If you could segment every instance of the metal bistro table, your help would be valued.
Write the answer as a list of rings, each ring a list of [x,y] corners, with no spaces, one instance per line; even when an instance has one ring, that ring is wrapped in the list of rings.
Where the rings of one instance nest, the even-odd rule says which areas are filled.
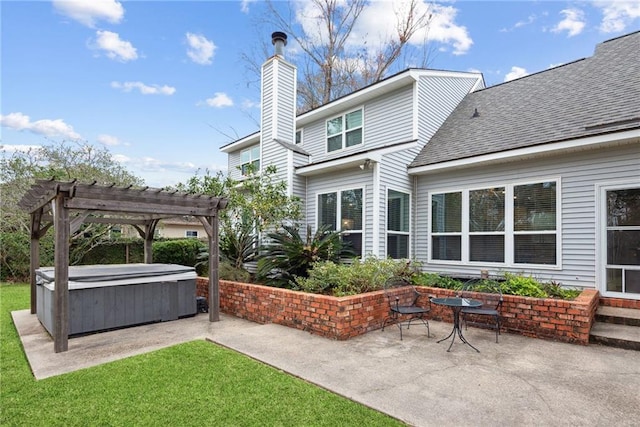
[[[481,352],[468,342],[464,337],[462,333],[462,329],[460,327],[460,313],[462,309],[468,307],[473,308],[482,306],[482,301],[457,297],[452,297],[448,298],[432,298],[431,301],[435,304],[451,307],[453,314],[453,328],[450,334],[446,337],[436,342],[439,343],[446,340],[451,337],[453,337],[447,351],[449,352],[455,340],[456,334],[457,334],[461,341],[469,346],[478,352]]]

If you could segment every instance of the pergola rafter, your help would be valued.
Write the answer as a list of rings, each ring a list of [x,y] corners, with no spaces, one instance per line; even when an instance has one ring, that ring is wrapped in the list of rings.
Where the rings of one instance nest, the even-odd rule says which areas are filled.
[[[24,195],[18,205],[31,215],[31,255],[30,266],[31,288],[31,313],[36,314],[36,269],[40,267],[39,241],[53,225],[55,234],[54,334],[54,352],[67,351],[69,330],[69,295],[68,288],[69,238],[83,223],[124,224],[132,225],[144,239],[144,263],[152,263],[152,244],[156,226],[161,219],[179,216],[195,216],[201,221],[208,235],[209,261],[209,321],[219,321],[218,261],[219,251],[218,211],[227,207],[228,199],[200,194],[192,194],[146,187],[141,188],[98,185],[95,181],[89,184],[72,181],[38,180]]]

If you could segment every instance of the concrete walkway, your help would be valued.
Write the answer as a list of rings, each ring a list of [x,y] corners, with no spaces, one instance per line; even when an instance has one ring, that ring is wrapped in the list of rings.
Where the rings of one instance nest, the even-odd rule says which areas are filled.
[[[449,342],[436,343],[451,331],[452,324],[431,321],[431,337],[427,339],[425,326],[415,325],[404,331],[404,340],[400,341],[398,329],[394,326],[346,341],[333,341],[301,331],[273,324],[262,325],[223,315],[220,322],[209,323],[207,314],[171,322],[148,325],[69,339],[69,352],[54,354],[52,341],[35,317],[26,310],[12,313],[34,375],[40,379],[197,339],[206,339],[225,346],[416,426],[456,425],[614,426],[637,425],[640,418],[640,352],[592,345],[587,347],[504,334],[496,345],[494,332],[472,328],[465,332],[465,337],[482,352],[478,353],[457,340],[450,353],[446,351]]]

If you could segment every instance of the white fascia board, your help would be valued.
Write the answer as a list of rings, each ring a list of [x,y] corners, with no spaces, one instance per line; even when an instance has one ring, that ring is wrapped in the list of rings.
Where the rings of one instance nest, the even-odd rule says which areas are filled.
[[[429,165],[409,168],[407,172],[411,175],[424,175],[473,166],[485,165],[495,163],[502,163],[514,160],[519,160],[526,158],[549,155],[557,153],[578,151],[598,148],[604,146],[611,144],[617,144],[640,143],[640,129],[636,129],[627,131],[582,138],[554,143],[550,143],[507,151]]]
[[[260,131],[238,140],[224,146],[219,149],[224,153],[230,153],[254,145],[258,144],[260,141]]]

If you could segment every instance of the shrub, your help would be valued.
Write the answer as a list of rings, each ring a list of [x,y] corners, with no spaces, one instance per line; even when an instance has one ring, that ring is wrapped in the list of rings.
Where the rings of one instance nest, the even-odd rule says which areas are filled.
[[[29,233],[22,231],[8,231],[0,233],[0,276],[2,281],[12,281],[28,282],[30,273],[30,240]],[[54,247],[52,233],[49,233],[40,239],[40,262],[42,266],[53,265],[54,254],[53,249]]]
[[[199,240],[190,238],[192,239],[180,239],[157,242],[153,242],[153,263],[161,263],[176,264],[188,266],[196,266],[198,255],[205,244]]]
[[[447,276],[442,276],[436,273],[431,273],[426,272],[415,275],[413,279],[413,284],[420,286],[428,286],[447,289],[457,290],[461,289],[464,283],[463,281]]]
[[[241,268],[237,268],[231,262],[224,261],[219,264],[219,272],[218,270],[219,279],[239,282],[246,283],[250,282],[251,276],[249,272]]]
[[[339,232],[331,231],[325,226],[319,228],[314,234],[308,225],[304,239],[300,234],[297,226],[290,226],[284,225],[282,231],[267,234],[271,242],[262,246],[260,259],[258,260],[257,271],[258,279],[271,286],[282,287],[293,287],[296,277],[306,277],[313,264],[320,261],[331,261],[336,262],[352,253],[341,241]]]
[[[309,277],[296,277],[295,282],[297,289],[307,292],[339,296],[352,295],[382,289],[386,280],[394,276],[402,276],[410,279],[417,273],[418,263],[402,260],[368,258],[364,261],[356,260],[351,264],[340,264],[329,261],[315,263],[309,271]]]
[[[144,240],[136,238],[119,238],[112,240],[106,241],[86,252],[79,263],[85,265],[102,264],[117,264],[132,263],[140,263],[144,262]]]
[[[522,296],[527,296],[539,298],[544,298],[548,296],[543,289],[541,283],[531,276],[525,276],[508,273],[504,273],[505,279],[501,286],[503,293]]]
[[[478,282],[474,287],[475,290],[482,292],[490,292],[497,285],[504,294],[542,298],[551,298],[572,299],[580,294],[581,290],[563,288],[559,283],[553,281],[546,283],[541,282],[530,276],[519,275],[511,273],[505,273],[503,277],[495,279],[470,279]],[[458,279],[433,273],[424,272],[413,277],[413,284],[420,286],[428,286],[447,289],[458,290],[464,286],[465,280]]]

